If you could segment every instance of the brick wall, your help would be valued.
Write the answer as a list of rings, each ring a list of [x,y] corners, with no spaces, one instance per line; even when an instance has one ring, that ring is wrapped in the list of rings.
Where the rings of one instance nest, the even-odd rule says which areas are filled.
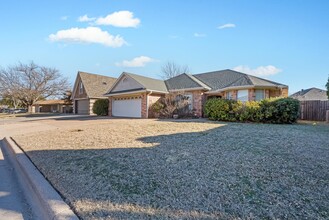
[[[141,96],[141,103],[142,101],[141,106],[141,117],[144,118],[148,118],[148,113],[147,115],[148,111],[147,100],[148,96],[147,98],[148,95],[145,93],[144,92]]]
[[[97,115],[93,113],[93,106],[95,102],[97,99],[90,99],[89,102],[89,115]]]
[[[109,101],[108,114],[109,117],[112,117],[112,99],[114,98],[110,97],[108,99]]]
[[[148,118],[154,118],[158,117],[157,114],[157,113],[152,112],[152,108],[151,108],[153,104],[157,102],[161,97],[161,95],[158,95],[152,94],[148,96]]]
[[[270,98],[270,90],[266,89],[265,92],[265,98]]]
[[[248,92],[248,100],[250,101],[254,101],[255,99],[255,89],[249,89]]]
[[[284,97],[288,97],[288,88],[283,88],[281,91],[281,96]]]
[[[193,100],[192,104],[194,111],[195,109],[195,113],[198,117],[202,117],[203,109],[204,98],[203,95],[203,91],[195,91],[191,92],[192,94]]]

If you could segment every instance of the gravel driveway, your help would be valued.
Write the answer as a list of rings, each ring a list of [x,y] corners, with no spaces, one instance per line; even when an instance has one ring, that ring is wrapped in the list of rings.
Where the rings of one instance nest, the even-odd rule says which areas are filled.
[[[329,219],[329,125],[283,125],[224,123],[195,121],[190,122],[146,120],[115,119],[103,122],[81,123],[72,127],[14,136],[19,145],[24,149],[36,165],[83,219],[169,219],[257,219],[261,218],[268,219]]]

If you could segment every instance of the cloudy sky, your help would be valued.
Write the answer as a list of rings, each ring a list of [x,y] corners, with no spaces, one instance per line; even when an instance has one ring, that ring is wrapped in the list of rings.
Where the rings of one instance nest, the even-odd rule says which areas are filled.
[[[190,0],[185,1],[169,0],[161,1],[141,0],[137,1],[127,0],[69,0],[46,1],[36,0],[3,0],[0,9],[0,66],[4,67],[21,62],[26,63],[32,61],[38,64],[57,68],[73,83],[78,70],[116,77],[125,71],[160,79],[161,66],[170,61],[189,66],[192,74],[225,69],[232,69],[283,83],[289,85],[291,93],[310,87],[318,87],[323,89],[329,74],[329,1],[296,1],[251,1]]]

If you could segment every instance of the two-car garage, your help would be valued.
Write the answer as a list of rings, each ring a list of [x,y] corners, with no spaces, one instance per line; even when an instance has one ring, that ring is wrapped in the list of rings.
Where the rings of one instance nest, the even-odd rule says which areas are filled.
[[[117,117],[129,117],[140,118],[143,116],[141,115],[142,109],[142,104],[141,106],[142,101],[141,97],[137,97],[139,96],[135,97],[119,98],[116,98],[112,99],[112,116]]]

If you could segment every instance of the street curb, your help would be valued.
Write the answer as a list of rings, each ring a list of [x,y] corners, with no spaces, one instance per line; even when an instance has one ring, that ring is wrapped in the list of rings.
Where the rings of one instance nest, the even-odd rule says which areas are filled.
[[[24,193],[31,206],[34,213],[38,219],[61,220],[77,220],[79,219],[74,213],[68,205],[66,204],[58,193],[50,184],[44,177],[20,148],[16,144],[11,138],[5,137],[3,140],[3,148],[8,156],[10,161],[13,166],[16,173],[21,186],[22,186]]]

